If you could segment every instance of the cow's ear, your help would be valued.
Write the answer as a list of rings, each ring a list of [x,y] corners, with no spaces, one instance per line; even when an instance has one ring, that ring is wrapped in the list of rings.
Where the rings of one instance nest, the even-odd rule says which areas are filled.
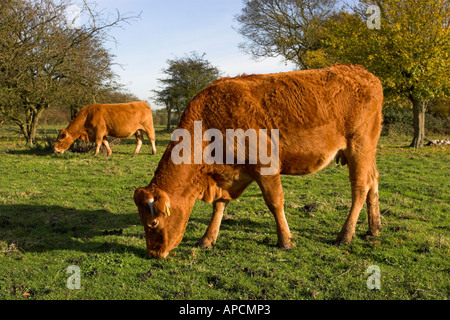
[[[57,138],[57,140],[61,140],[66,138],[67,135],[64,129],[63,129],[59,131]]]
[[[155,200],[155,204],[154,204],[158,211],[163,213],[167,216],[169,216],[171,215],[170,206],[170,201],[169,197],[166,192],[159,190],[157,198]]]
[[[165,213],[168,217],[169,216],[171,215],[170,208],[170,203],[165,203]]]
[[[138,206],[150,203],[148,202],[153,202],[153,196],[144,188],[137,188],[135,191],[134,197],[134,201],[137,206]]]

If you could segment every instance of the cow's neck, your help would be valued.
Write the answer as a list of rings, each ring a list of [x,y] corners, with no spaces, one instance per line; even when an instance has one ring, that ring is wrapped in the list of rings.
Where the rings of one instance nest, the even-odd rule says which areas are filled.
[[[73,135],[75,139],[78,139],[81,134],[85,132],[85,124],[87,116],[85,112],[80,112],[69,124],[67,128],[68,132]]]
[[[156,188],[164,191],[171,196],[180,197],[186,199],[197,199],[203,189],[201,169],[202,169],[202,165],[190,164],[174,164],[170,158],[173,143],[171,143],[167,149],[160,162],[153,178],[149,186],[151,188]]]
[[[150,188],[155,187],[164,191],[170,196],[183,198],[188,201],[192,206],[196,199],[201,199],[204,192],[207,187],[207,176],[206,167],[202,164],[184,164],[175,165],[171,159],[172,150],[178,142],[172,141],[168,146],[159,164],[154,177],[149,186]],[[201,121],[201,115],[197,112],[201,105],[193,105],[191,101],[189,106],[182,115],[177,129],[185,129],[191,133],[191,139],[194,138],[195,121]],[[194,152],[194,145],[192,141],[191,152]],[[193,153],[191,159],[195,159]]]

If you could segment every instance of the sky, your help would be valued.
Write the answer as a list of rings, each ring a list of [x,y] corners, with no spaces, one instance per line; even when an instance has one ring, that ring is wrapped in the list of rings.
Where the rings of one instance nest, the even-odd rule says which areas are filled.
[[[136,15],[141,13],[141,18],[129,24],[122,24],[122,28],[116,28],[110,29],[109,34],[116,39],[116,44],[112,41],[106,45],[116,57],[114,61],[122,66],[113,68],[119,76],[119,82],[125,85],[126,90],[135,95],[141,100],[148,100],[153,108],[159,108],[152,100],[153,95],[152,90],[158,89],[157,78],[163,78],[162,70],[167,67],[167,59],[181,58],[194,51],[200,54],[205,53],[205,58],[222,71],[222,76],[235,76],[243,73],[250,74],[257,74],[290,71],[294,69],[294,65],[284,63],[281,58],[268,58],[256,61],[237,46],[246,40],[233,29],[239,27],[234,17],[242,11],[242,0],[92,0],[88,3],[95,3],[97,10],[103,10],[104,15],[110,12],[115,15],[116,9],[125,15]]]

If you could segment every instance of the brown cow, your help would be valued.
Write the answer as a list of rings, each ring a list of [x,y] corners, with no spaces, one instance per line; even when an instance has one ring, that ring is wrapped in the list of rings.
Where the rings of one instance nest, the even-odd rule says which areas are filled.
[[[174,163],[172,152],[182,140],[174,138],[167,148],[149,185],[144,188],[137,188],[134,197],[146,235],[147,253],[150,257],[165,258],[181,241],[192,209],[197,198],[213,205],[213,216],[204,236],[200,239],[199,246],[205,248],[210,247],[216,241],[225,207],[229,201],[238,198],[251,182],[256,181],[262,192],[266,204],[275,217],[279,248],[291,249],[291,234],[284,213],[284,201],[280,174],[303,175],[315,172],[325,167],[334,159],[341,159],[343,164],[348,163],[352,193],[352,205],[348,216],[337,238],[337,244],[350,243],[355,233],[355,226],[363,204],[367,203],[369,228],[368,235],[377,236],[381,226],[378,196],[378,174],[375,158],[377,143],[381,132],[383,93],[381,83],[376,77],[359,66],[335,65],[324,69],[219,79],[195,97],[186,108],[178,127],[194,134],[196,121],[201,121],[202,130],[216,128],[225,135],[226,129],[279,129],[279,169],[274,175],[261,175],[262,169],[266,166],[259,162],[253,165],[248,161],[243,164],[209,164],[204,162],[194,164]],[[194,138],[192,151],[197,142]],[[202,143],[202,151],[207,144]]]
[[[96,148],[95,155],[97,155],[103,142],[107,150],[109,156],[113,153],[105,136],[110,136],[118,138],[127,138],[134,134],[137,140],[137,145],[134,154],[138,153],[143,143],[143,134],[140,130],[144,130],[151,142],[152,154],[156,154],[155,139],[155,133],[151,109],[147,103],[142,101],[118,104],[93,104],[82,108],[66,129],[61,130],[54,146],[55,153],[62,153],[67,150],[76,139],[81,139],[85,141],[92,141],[96,143]]]

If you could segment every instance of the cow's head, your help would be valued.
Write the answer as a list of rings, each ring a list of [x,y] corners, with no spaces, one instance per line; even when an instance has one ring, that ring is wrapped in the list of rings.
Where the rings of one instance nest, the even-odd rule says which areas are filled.
[[[71,145],[73,143],[75,139],[71,133],[69,133],[67,129],[62,129],[59,133],[56,141],[54,145],[54,152],[57,153],[64,153]]]
[[[140,218],[144,226],[147,248],[147,256],[157,258],[166,258],[171,250],[177,247],[182,240],[189,216],[192,205],[184,204],[176,199],[170,199],[167,193],[158,189],[151,190],[143,188],[137,188],[134,195],[134,200],[139,212]]]
[[[85,141],[89,141],[89,140],[86,133],[82,133],[75,135],[70,132],[66,129],[62,129],[59,133],[56,141],[54,145],[54,152],[57,153],[63,153],[70,148],[70,147],[75,140],[80,139],[84,140]]]

